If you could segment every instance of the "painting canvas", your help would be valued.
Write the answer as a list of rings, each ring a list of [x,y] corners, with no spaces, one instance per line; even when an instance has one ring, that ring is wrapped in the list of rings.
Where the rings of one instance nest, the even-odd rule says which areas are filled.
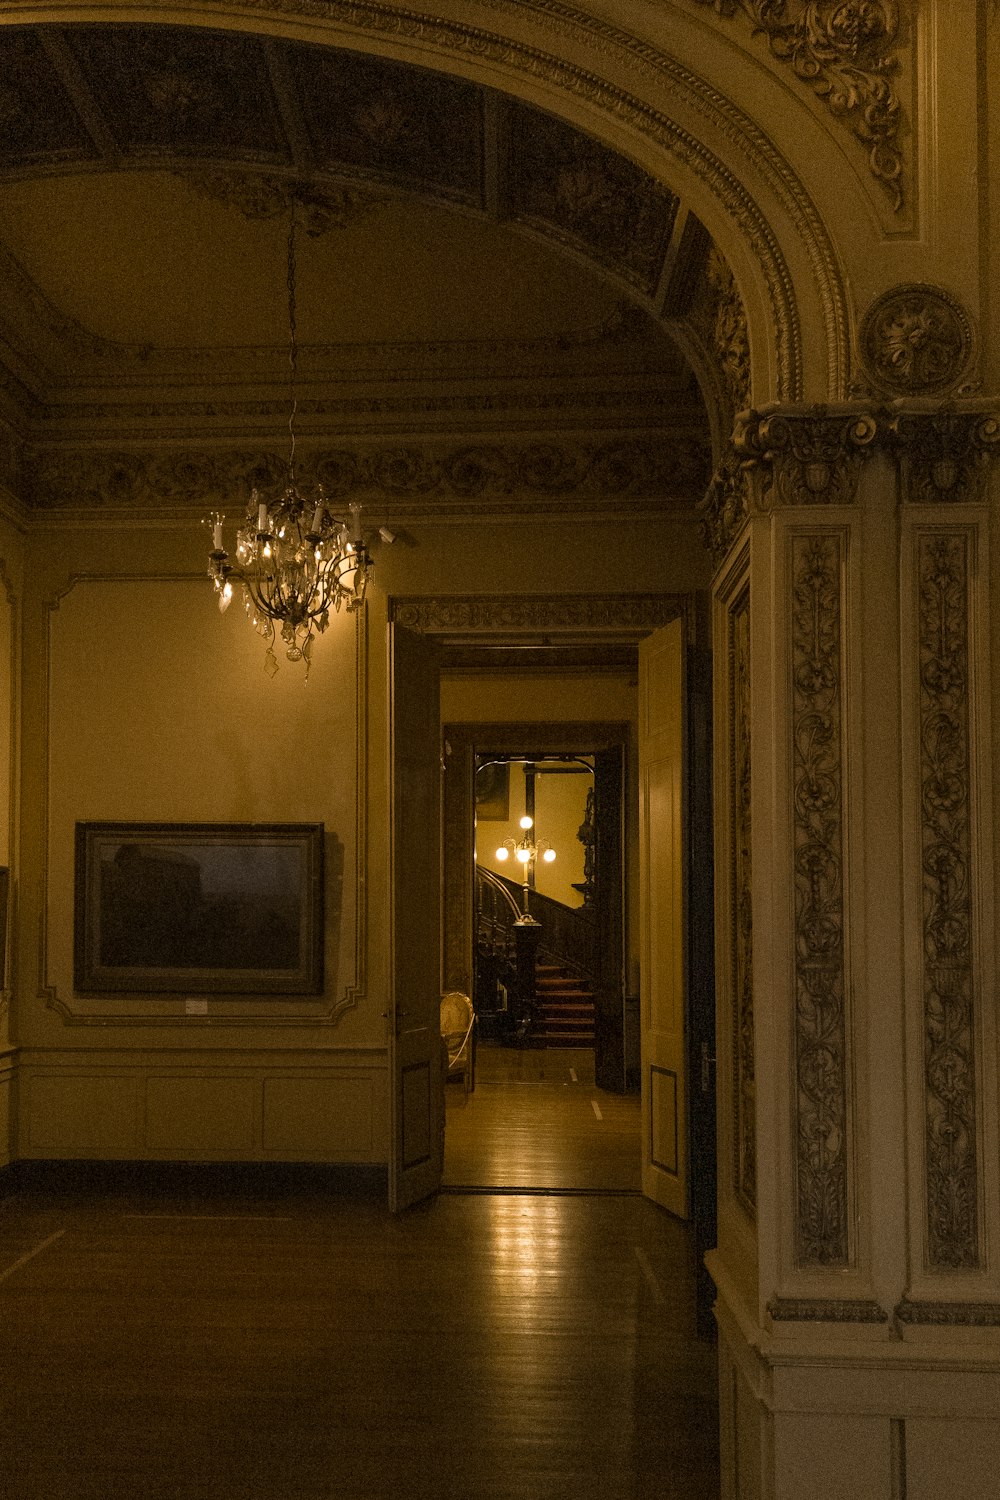
[[[491,760],[479,767],[475,776],[475,809],[477,821],[507,821],[509,811],[509,763]]]
[[[95,822],[76,824],[74,967],[75,988],[82,993],[118,991],[166,993],[315,994],[323,990],[323,824],[140,824]]]

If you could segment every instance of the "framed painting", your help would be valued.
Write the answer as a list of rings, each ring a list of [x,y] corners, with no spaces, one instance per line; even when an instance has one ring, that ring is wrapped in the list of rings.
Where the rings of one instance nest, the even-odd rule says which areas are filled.
[[[287,995],[320,994],[323,989],[323,824],[188,824],[88,822],[76,824],[75,869],[74,984],[80,993],[122,992]]]

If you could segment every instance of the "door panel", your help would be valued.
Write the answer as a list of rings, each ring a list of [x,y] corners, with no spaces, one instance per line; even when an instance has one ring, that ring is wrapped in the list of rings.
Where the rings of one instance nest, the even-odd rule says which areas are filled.
[[[438,1190],[442,1173],[444,1103],[440,1027],[440,776],[439,672],[436,654],[430,642],[393,624],[389,636],[391,834],[390,867],[392,897],[390,1067],[392,1087],[392,1153],[390,1163],[390,1207],[396,1212]]]
[[[595,920],[597,925],[596,972],[594,979],[595,1020],[595,1080],[598,1088],[619,1093],[625,1090],[623,934],[623,834],[622,821],[623,745],[597,751],[594,756]]]
[[[684,777],[684,642],[682,621],[675,621],[640,643],[639,704],[641,1057],[643,1138],[643,1193],[684,1219],[689,1213],[687,1112],[688,1098],[685,1032],[685,945],[683,799]]]

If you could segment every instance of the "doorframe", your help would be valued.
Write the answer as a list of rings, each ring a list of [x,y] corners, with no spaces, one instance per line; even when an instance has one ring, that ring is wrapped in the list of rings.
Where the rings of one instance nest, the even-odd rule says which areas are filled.
[[[434,637],[440,649],[441,668],[475,665],[509,673],[526,664],[525,646],[536,647],[531,663],[550,668],[590,666],[622,648],[637,648],[639,640],[672,620],[683,618],[688,651],[700,657],[700,671],[711,670],[711,625],[707,590],[659,594],[511,595],[507,594],[391,596],[388,601],[389,619],[415,632]],[[712,1141],[704,1143],[711,1161],[702,1159],[699,1170],[706,1173],[704,1196],[714,1195],[718,1143],[713,1129]],[[715,1203],[706,1204],[710,1219],[698,1237],[699,1271],[703,1265],[704,1233],[714,1231]],[[693,1029],[688,1021],[688,1064],[692,1079],[700,1074],[701,1064],[691,1045]],[[466,895],[470,935],[472,930],[471,840],[466,856],[469,862]],[[446,871],[454,852],[449,845],[446,813],[442,855]],[[447,941],[442,935],[442,977],[450,976]],[[468,749],[468,809],[472,807],[472,748]],[[714,874],[716,852],[713,840],[707,840],[706,856]],[[685,1000],[689,1019],[692,1013],[692,987],[687,982]],[[713,1075],[710,1088],[713,1120],[718,1081]],[[711,787],[711,753],[704,766],[705,786]],[[694,850],[690,850],[683,879],[688,886]],[[699,1288],[700,1324],[708,1288]],[[557,726],[560,738],[574,727],[568,721]],[[710,932],[701,931],[709,951],[715,952]],[[475,725],[477,732],[491,726]]]

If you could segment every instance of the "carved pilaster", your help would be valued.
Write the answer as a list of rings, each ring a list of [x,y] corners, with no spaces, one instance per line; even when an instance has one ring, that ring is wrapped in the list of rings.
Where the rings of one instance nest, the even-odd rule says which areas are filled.
[[[795,951],[796,1262],[803,1267],[846,1267],[849,1259],[847,1157],[847,1081],[844,932],[841,583],[843,542],[840,533],[794,535],[792,539],[792,694]]]
[[[730,728],[731,803],[730,820],[732,843],[731,888],[732,932],[732,1038],[734,1121],[734,1185],[736,1196],[752,1216],[756,1210],[756,1100],[752,930],[750,670],[750,588],[745,588],[733,603],[729,617]]]
[[[969,616],[969,538],[966,532],[928,531],[917,538],[921,819],[924,972],[925,1166],[927,1202],[927,1260],[931,1270],[976,1268],[981,1260],[976,1113],[975,988],[973,962],[973,884],[970,794]]]

